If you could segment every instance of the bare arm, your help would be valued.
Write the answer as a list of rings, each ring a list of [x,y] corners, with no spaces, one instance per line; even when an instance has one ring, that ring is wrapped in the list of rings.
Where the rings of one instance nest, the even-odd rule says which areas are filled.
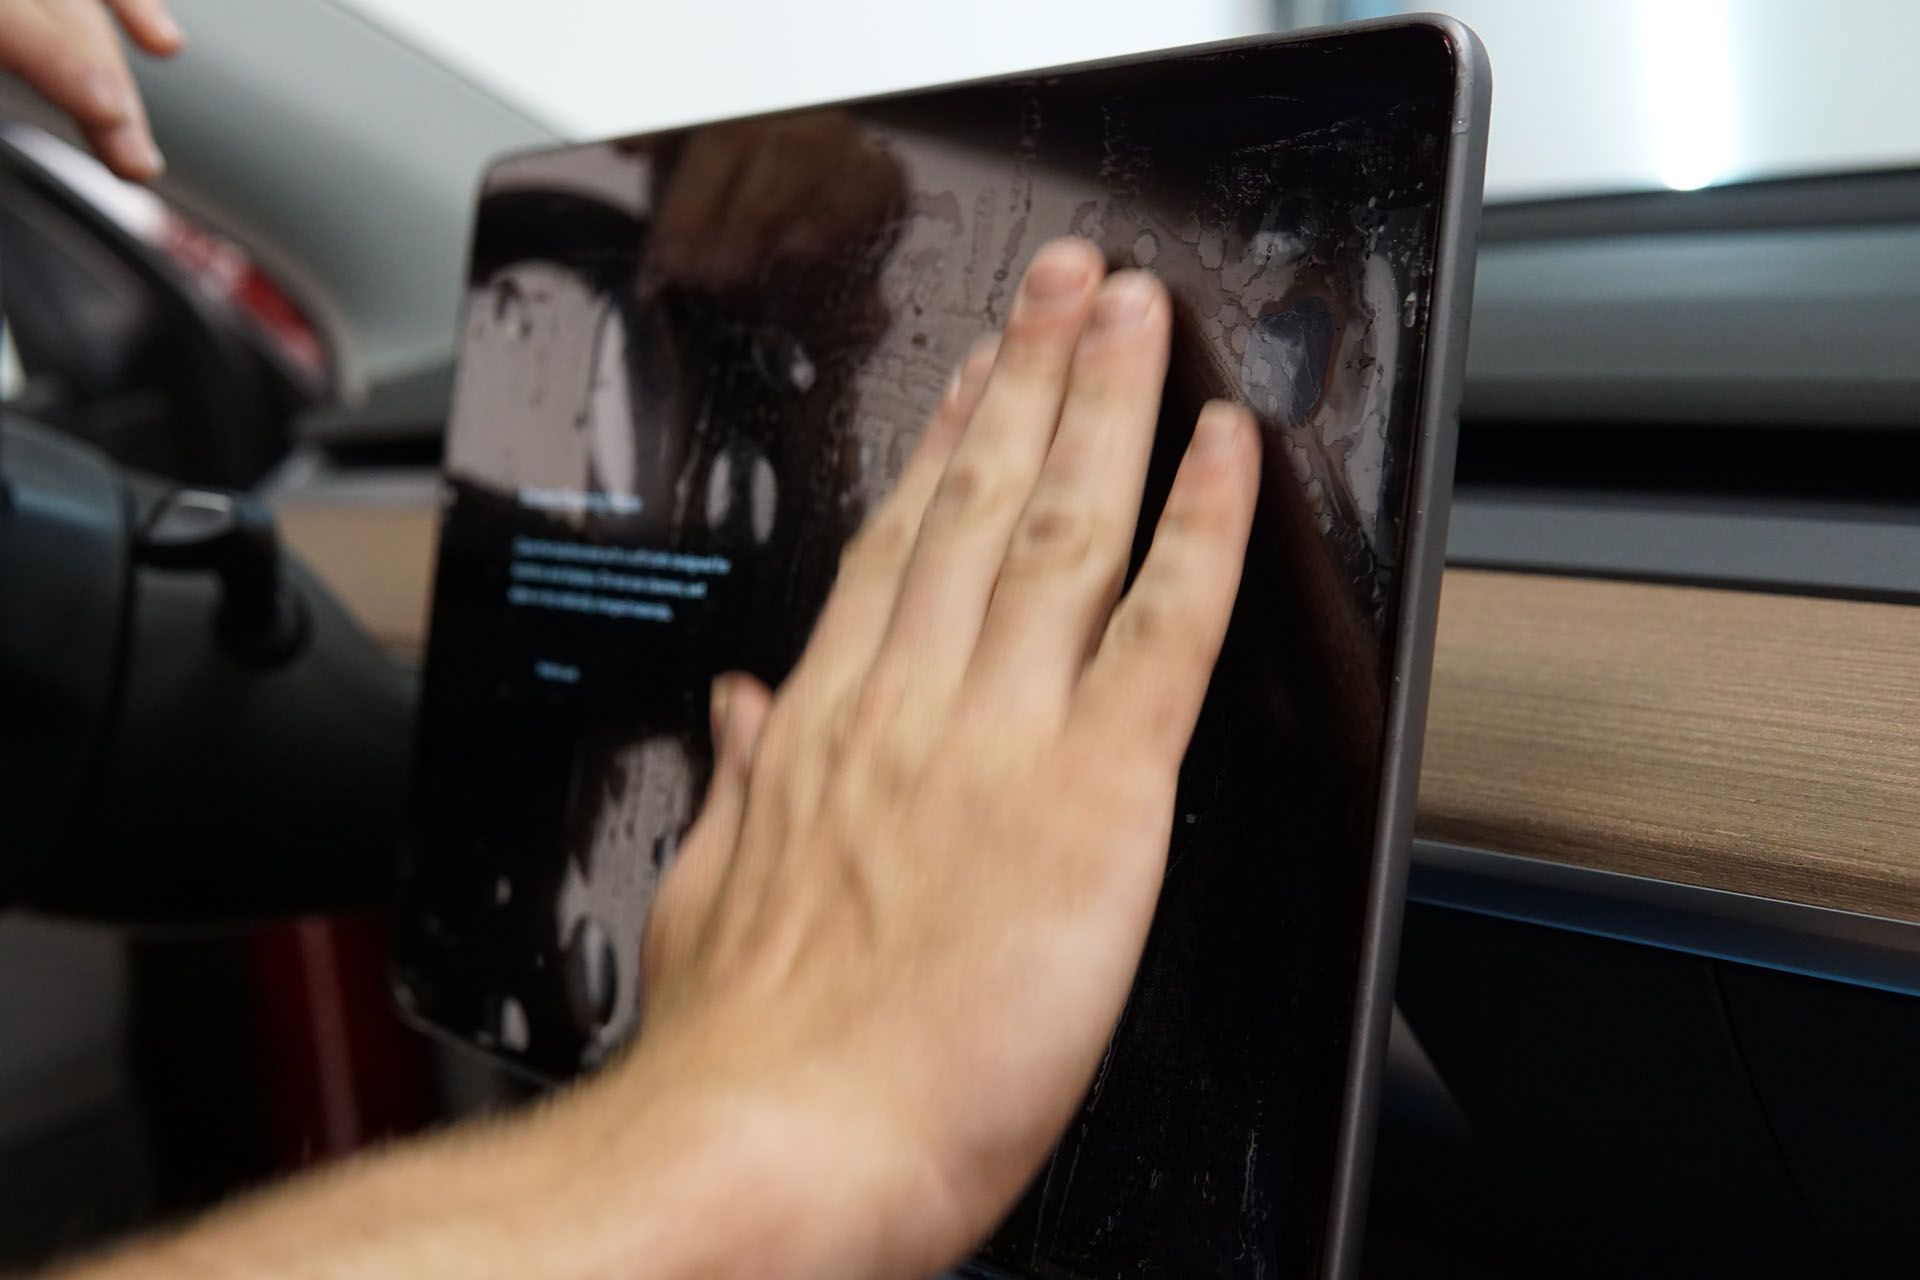
[[[911,1276],[952,1264],[992,1228],[1040,1163],[1091,1078],[1136,968],[1164,870],[1177,774],[1230,613],[1256,493],[1257,436],[1245,411],[1216,404],[1203,413],[1143,570],[1120,601],[1168,351],[1169,304],[1158,282],[1138,272],[1107,279],[1092,246],[1067,240],[1037,257],[1000,345],[963,370],[889,500],[855,541],[804,657],[777,695],[741,676],[715,687],[715,784],[657,903],[646,937],[646,1028],[636,1051],[596,1079],[521,1118],[392,1149],[238,1205],[180,1234],[83,1268],[79,1276]]]
[[[810,1197],[824,1170],[850,1169],[840,1134],[805,1133],[797,1109],[713,1108],[660,1078],[637,1056],[621,1069],[513,1120],[470,1126],[360,1157],[237,1202],[179,1232],[142,1240],[58,1274],[59,1280],[224,1280],[228,1277],[360,1280],[365,1277],[474,1278],[797,1275],[796,1259],[827,1250],[809,1243],[836,1214],[884,1210],[881,1197],[858,1204]]]

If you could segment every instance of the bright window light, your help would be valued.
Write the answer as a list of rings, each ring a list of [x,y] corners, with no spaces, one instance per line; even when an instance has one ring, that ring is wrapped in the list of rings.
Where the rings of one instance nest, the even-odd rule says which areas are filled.
[[[1637,0],[1636,11],[1655,172],[1663,184],[1675,190],[1695,190],[1726,176],[1733,164],[1733,113],[1730,41],[1731,29],[1728,0]]]

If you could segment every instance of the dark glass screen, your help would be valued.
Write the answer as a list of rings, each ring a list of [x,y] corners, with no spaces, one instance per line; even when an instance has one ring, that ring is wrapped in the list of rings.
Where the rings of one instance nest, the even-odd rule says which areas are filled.
[[[421,1017],[552,1079],[599,1063],[637,1029],[637,943],[654,887],[699,801],[710,764],[705,699],[714,674],[740,667],[776,684],[797,656],[833,576],[838,549],[897,472],[950,373],[977,335],[1000,324],[1027,259],[1046,238],[1072,231],[1165,278],[1176,298],[1175,353],[1146,501],[1149,527],[1201,402],[1225,394],[1252,405],[1266,433],[1262,501],[1236,616],[1184,773],[1165,889],[1138,982],[1083,1111],[984,1257],[993,1267],[1044,1276],[1311,1274],[1320,1256],[1375,848],[1407,505],[1454,95],[1455,53],[1441,30],[1415,26],[1229,48],[994,82],[515,157],[494,167],[481,194],[447,462],[449,485],[422,707],[419,783],[398,969],[400,994]]]

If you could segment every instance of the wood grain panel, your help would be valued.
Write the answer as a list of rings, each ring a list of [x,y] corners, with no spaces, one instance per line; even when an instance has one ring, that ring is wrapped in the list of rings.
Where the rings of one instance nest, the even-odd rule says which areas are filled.
[[[1920,608],[1623,582],[1454,570],[1445,581],[1419,816],[1422,836],[1698,885],[1920,921]]]
[[[1920,608],[1549,576],[1451,570],[1444,588],[1419,818],[1423,837],[1716,888],[1920,922]],[[296,502],[280,507],[284,536],[382,642],[413,656],[422,644],[438,514],[420,509]]]
[[[319,502],[282,502],[275,507],[283,539],[320,578],[376,639],[405,658],[417,658],[424,644],[434,562],[437,551],[438,511],[432,508]]]

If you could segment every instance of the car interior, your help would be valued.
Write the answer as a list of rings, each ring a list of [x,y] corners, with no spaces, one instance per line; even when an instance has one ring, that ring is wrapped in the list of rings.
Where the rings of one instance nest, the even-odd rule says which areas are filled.
[[[1530,98],[1552,56],[1580,59],[1575,18],[1519,0],[1439,6],[1479,29],[1494,64],[1493,138],[1416,823],[1361,1274],[1368,1276],[1910,1276],[1920,1193],[1920,426],[1920,147],[1834,144],[1680,181],[1650,173],[1532,181],[1501,143],[1509,112],[1580,141],[1564,102]],[[0,83],[6,468],[39,467],[86,495],[95,457],[153,478],[133,486],[140,608],[99,596],[81,559],[37,575],[0,553],[0,615],[34,609],[55,620],[0,659],[103,671],[114,662],[73,639],[85,628],[219,626],[114,670],[129,701],[82,833],[16,887],[0,924],[0,1270],[29,1269],[387,1138],[526,1100],[527,1081],[404,1024],[391,1003],[386,879],[401,838],[438,527],[456,315],[475,183],[492,156],[605,132],[489,80],[475,54],[374,3],[288,0],[269,21],[243,0],[177,4],[197,44],[189,62],[140,73],[172,171],[151,193],[111,179],[21,86]],[[1663,22],[1716,13],[1736,70],[1760,83],[1920,36],[1913,18],[1866,0],[1831,10],[1677,2]],[[2,668],[6,835],[24,846],[71,781],[65,764],[95,749],[106,676],[28,693]],[[1217,34],[1384,16],[1416,5],[1223,5]],[[354,658],[257,681],[221,653],[270,654],[290,627]],[[298,620],[241,618],[262,563],[309,602]],[[1566,6],[1595,30],[1662,7]],[[1846,140],[1843,99],[1825,117]]]

